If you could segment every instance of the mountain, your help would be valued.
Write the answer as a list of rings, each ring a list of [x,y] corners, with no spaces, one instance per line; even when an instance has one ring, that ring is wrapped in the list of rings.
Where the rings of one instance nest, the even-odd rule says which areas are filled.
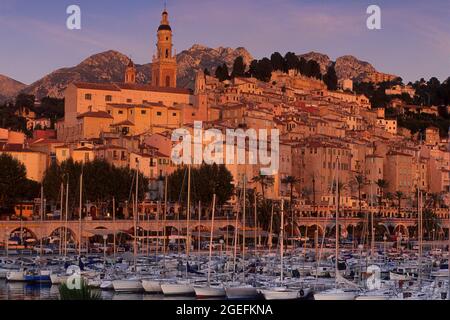
[[[66,87],[71,83],[75,81],[96,82],[123,82],[125,69],[128,62],[128,57],[120,52],[110,50],[94,55],[86,59],[76,66],[57,70],[47,75],[24,89],[23,92],[29,94],[34,94],[38,99],[47,96],[62,98]],[[177,55],[178,67],[178,85],[182,87],[192,87],[194,82],[196,70],[207,68],[211,70],[221,64],[226,63],[230,68],[237,56],[242,55],[246,63],[249,64],[252,58],[246,49],[242,48],[233,49],[220,47],[215,49],[199,45],[194,45],[190,49],[183,51]],[[148,83],[151,79],[151,64],[139,65],[136,64],[137,72],[137,83]]]
[[[6,76],[0,74],[0,103],[12,98],[14,98],[17,94],[19,92],[26,87],[26,85],[20,82]]]
[[[195,79],[195,71],[200,69],[203,70],[207,68],[211,74],[214,74],[216,66],[226,63],[230,71],[236,58],[242,56],[245,64],[249,66],[253,58],[249,52],[245,48],[241,47],[234,49],[226,47],[210,48],[197,44],[191,47],[190,49],[183,51],[177,55],[178,69],[178,85],[182,87],[191,87]]]
[[[307,60],[314,60],[319,63],[322,73],[326,73],[327,68],[334,63],[335,63],[335,69],[339,80],[346,79],[351,79],[358,82],[363,81],[370,81],[372,76],[378,74],[384,74],[378,71],[369,63],[365,61],[360,60],[353,56],[347,55],[337,58],[335,62],[333,62],[327,55],[320,53],[314,52],[310,52],[305,54],[299,55]]]

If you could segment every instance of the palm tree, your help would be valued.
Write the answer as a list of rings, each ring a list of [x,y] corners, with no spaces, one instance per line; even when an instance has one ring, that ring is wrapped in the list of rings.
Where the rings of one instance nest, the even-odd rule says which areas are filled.
[[[264,201],[265,199],[265,191],[266,187],[269,187],[273,185],[274,183],[274,178],[271,176],[259,174],[258,176],[253,177],[252,182],[256,183],[260,183],[262,191],[262,197]]]
[[[400,191],[396,191],[395,195],[397,199],[398,207],[398,217],[400,217],[401,213],[401,201],[403,197],[404,193]]]

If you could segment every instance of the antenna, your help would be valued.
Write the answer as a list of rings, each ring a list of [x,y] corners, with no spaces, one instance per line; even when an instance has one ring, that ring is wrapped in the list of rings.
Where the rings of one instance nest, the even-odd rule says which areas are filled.
[[[168,10],[167,9],[167,1],[164,1],[164,11]]]

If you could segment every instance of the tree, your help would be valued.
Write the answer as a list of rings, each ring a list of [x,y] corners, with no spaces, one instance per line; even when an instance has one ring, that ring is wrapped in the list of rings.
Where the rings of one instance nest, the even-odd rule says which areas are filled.
[[[314,60],[309,60],[307,63],[308,72],[307,76],[315,78],[320,79],[322,75],[321,72],[320,65]]]
[[[80,175],[83,171],[83,199],[97,204],[97,207],[102,210],[104,204],[114,197],[119,202],[131,199],[132,194],[135,190],[134,186],[135,182],[136,171],[128,168],[119,168],[115,167],[103,160],[96,160],[83,164],[70,159],[60,164],[54,164],[46,171],[43,183],[44,185],[44,192],[47,199],[57,202],[60,196],[60,187],[62,182],[65,186],[69,181],[69,201],[72,207],[76,207],[78,204]],[[148,189],[148,179],[140,173],[138,189],[139,191],[139,200],[143,200]]]
[[[262,190],[262,199],[265,200],[265,189],[268,187],[272,186],[274,183],[274,178],[271,176],[259,174],[258,176],[253,177],[252,182],[261,184],[260,185]]]
[[[222,66],[219,65],[216,69],[215,75],[217,79],[219,79],[220,82],[231,79],[230,78],[228,68],[226,64],[224,62]]]
[[[15,104],[15,108],[17,109],[22,107],[26,107],[32,109],[34,108],[35,96],[33,95],[29,95],[21,93],[16,97]]]
[[[233,70],[231,76],[231,78],[240,77],[244,77],[246,68],[246,66],[245,64],[242,56],[240,56],[236,58],[233,65]]]
[[[273,70],[284,71],[285,71],[285,60],[282,55],[278,52],[276,52],[271,55],[271,58],[270,58]]]
[[[255,76],[258,80],[266,82],[270,81],[272,72],[273,71],[271,62],[268,58],[264,58],[258,62],[256,69],[256,73]]]
[[[327,72],[324,77],[324,81],[327,86],[328,90],[337,90],[338,79],[336,73],[335,69],[334,64],[329,67],[328,68]]]
[[[2,212],[9,213],[13,212],[13,207],[18,200],[32,200],[36,195],[36,187],[37,183],[27,179],[25,166],[18,161],[7,154],[0,154],[0,208]]]
[[[233,187],[232,183],[233,179],[232,175],[224,165],[213,164],[213,165],[202,164],[200,167],[191,168],[191,201],[196,203],[199,201],[206,205],[211,204],[214,192],[216,195],[216,203],[219,205],[223,205],[230,199],[233,194]],[[188,167],[182,167],[173,172],[168,178],[168,196],[171,201],[177,201],[181,203],[186,203],[188,186]]]
[[[286,72],[292,69],[298,70],[300,66],[300,62],[296,54],[292,52],[288,52],[285,56],[285,70]]]

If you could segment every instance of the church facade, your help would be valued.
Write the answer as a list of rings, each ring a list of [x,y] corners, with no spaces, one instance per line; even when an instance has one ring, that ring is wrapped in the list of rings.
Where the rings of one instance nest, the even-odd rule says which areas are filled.
[[[207,99],[205,89],[205,75],[201,71],[197,74],[194,90],[177,87],[177,66],[176,57],[173,53],[172,31],[168,18],[168,13],[165,9],[157,33],[156,53],[153,57],[151,83],[145,84],[136,83],[136,68],[131,58],[126,68],[123,83],[97,83],[75,82],[69,85],[65,92],[65,118],[57,123],[58,140],[66,142],[74,142],[85,139],[99,138],[102,133],[109,132],[137,135],[156,133],[174,129],[197,120],[207,120]]]

